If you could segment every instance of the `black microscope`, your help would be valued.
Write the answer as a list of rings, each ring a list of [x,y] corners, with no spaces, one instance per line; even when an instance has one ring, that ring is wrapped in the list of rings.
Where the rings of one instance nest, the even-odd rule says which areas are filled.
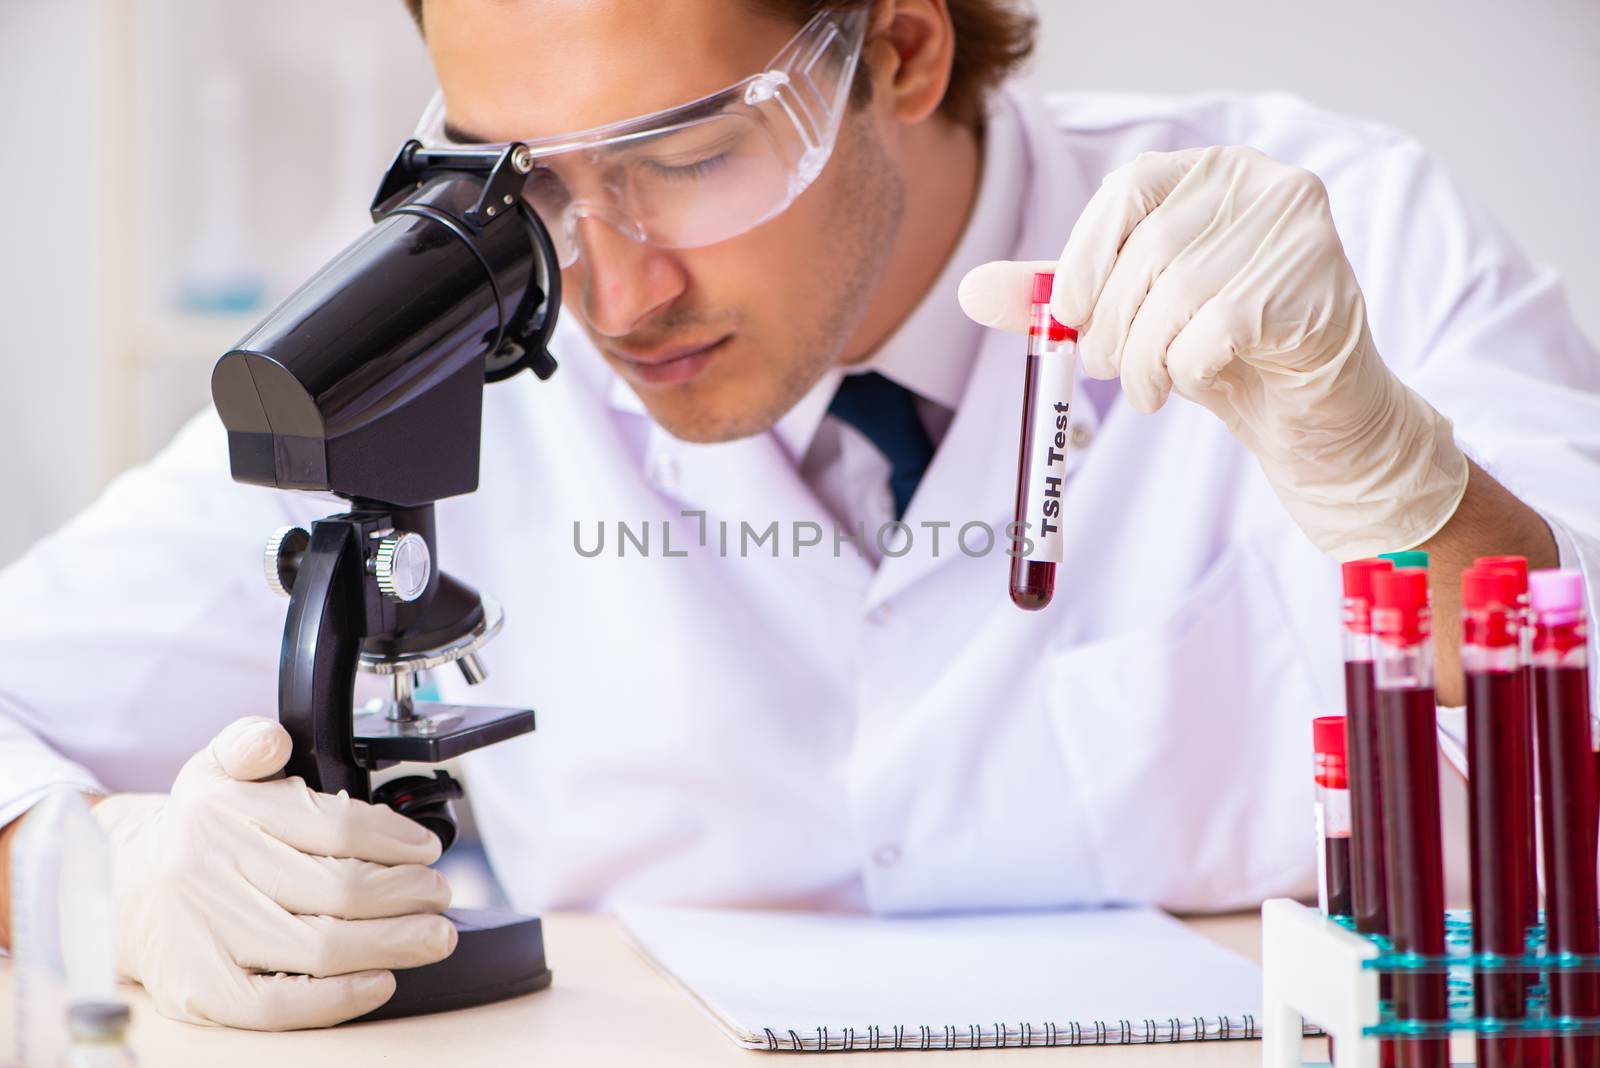
[[[502,626],[500,606],[438,569],[433,502],[478,488],[482,387],[529,369],[542,380],[556,369],[546,348],[560,305],[560,266],[546,231],[519,195],[532,161],[521,144],[486,150],[427,150],[413,140],[402,148],[373,201],[374,226],[283,302],[217,363],[212,376],[213,401],[227,431],[232,477],[243,483],[337,494],[350,502],[348,511],[270,536],[264,562],[268,586],[290,598],[279,667],[279,718],[294,742],[287,770],[318,790],[389,805],[433,830],[447,849],[456,835],[450,802],[463,791],[446,772],[397,778],[372,791],[370,773],[402,761],[436,763],[534,729],[533,711],[438,704],[414,699],[417,673],[454,662],[472,685],[486,677],[478,651]],[[550,983],[539,919],[498,912],[450,909],[460,937],[452,957],[433,965],[397,971],[394,997],[364,1021],[472,1006],[543,988]],[[389,677],[393,691],[381,710],[357,715],[353,689],[358,669]]]

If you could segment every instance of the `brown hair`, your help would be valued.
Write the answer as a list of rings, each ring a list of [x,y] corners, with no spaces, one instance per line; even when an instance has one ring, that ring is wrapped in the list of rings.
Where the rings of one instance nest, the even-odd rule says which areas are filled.
[[[950,82],[939,110],[957,122],[974,125],[978,122],[986,95],[1008,77],[1032,52],[1037,19],[1016,0],[945,0],[954,29],[955,45]],[[744,0],[755,9],[789,19],[800,25],[821,10],[857,8],[873,0]],[[423,25],[422,0],[403,0],[420,29]]]
[[[950,81],[939,110],[950,119],[968,125],[977,125],[986,95],[1017,69],[1033,50],[1037,19],[1017,0],[946,0],[955,38]],[[803,23],[821,10],[848,9],[870,5],[874,0],[745,0],[756,9]]]

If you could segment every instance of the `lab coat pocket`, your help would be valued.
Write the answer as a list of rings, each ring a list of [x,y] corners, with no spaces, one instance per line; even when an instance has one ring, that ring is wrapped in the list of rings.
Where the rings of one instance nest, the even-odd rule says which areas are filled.
[[[1321,712],[1270,568],[1260,552],[1246,542],[1233,548],[1203,575],[1175,612],[1156,624],[1059,650],[1050,664],[1051,714],[1066,765],[1084,807],[1106,901],[1156,903],[1175,910],[1214,910],[1252,906],[1268,895],[1308,893],[1314,882],[1315,844],[1312,829],[1310,719]]]

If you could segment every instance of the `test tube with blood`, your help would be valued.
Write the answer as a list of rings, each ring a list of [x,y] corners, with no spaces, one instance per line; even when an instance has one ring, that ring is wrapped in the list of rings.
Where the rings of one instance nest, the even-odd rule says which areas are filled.
[[[1014,523],[1008,528],[1011,535],[1010,598],[1019,607],[1030,611],[1044,608],[1052,598],[1057,564],[1064,558],[1061,519],[1071,396],[1075,377],[1077,331],[1056,322],[1048,310],[1054,273],[1040,271],[1033,279]]]
[[[1312,722],[1313,729],[1315,801],[1314,811],[1319,842],[1318,869],[1318,897],[1320,910],[1328,916],[1350,916],[1352,912],[1351,881],[1351,810],[1346,771],[1346,745],[1344,716],[1316,717]]]
[[[1373,574],[1373,630],[1377,638],[1375,677],[1382,767],[1387,898],[1392,943],[1397,952],[1441,959],[1445,952],[1445,910],[1434,665],[1427,572],[1416,567]],[[1441,1031],[1396,1043],[1400,1068],[1446,1068],[1449,1044],[1441,1033],[1449,1015],[1447,979],[1443,971],[1420,969],[1396,974],[1394,984],[1396,1016],[1415,1025]]]
[[[1535,833],[1528,802],[1532,794],[1528,754],[1531,743],[1527,710],[1528,687],[1519,648],[1521,583],[1510,570],[1475,568],[1463,574],[1461,662],[1465,674],[1473,952],[1513,959],[1526,955],[1530,853],[1525,846]],[[1512,1022],[1526,1017],[1528,986],[1525,973],[1482,967],[1474,979],[1475,1012],[1481,1018]],[[1518,1035],[1485,1031],[1478,1034],[1476,1063],[1489,1068],[1530,1068],[1529,1057],[1543,1047]]]
[[[1596,852],[1596,774],[1592,752],[1587,659],[1587,625],[1582,574],[1575,570],[1533,572],[1529,577],[1533,625],[1532,662],[1546,884],[1546,925],[1550,955],[1592,957],[1600,952],[1600,921],[1597,917]],[[1579,1018],[1592,1026],[1600,1016],[1600,975],[1591,970],[1554,968],[1550,972],[1552,1014]],[[1588,1068],[1600,1064],[1600,1036],[1592,1034],[1557,1034],[1555,1041],[1556,1068]]]
[[[1535,754],[1536,750],[1531,675],[1531,650],[1532,630],[1529,618],[1528,593],[1528,567],[1526,559],[1520,556],[1485,556],[1474,560],[1473,570],[1488,573],[1502,572],[1508,575],[1518,592],[1516,625],[1520,660],[1519,671],[1524,692],[1524,707],[1528,724],[1527,781],[1534,786],[1524,799],[1527,824],[1530,828],[1538,827],[1535,812],[1536,776]],[[1538,924],[1539,892],[1538,887],[1536,833],[1529,833],[1524,846],[1526,857],[1524,867],[1528,884],[1525,899],[1528,927],[1533,928]]]
[[[1374,674],[1374,640],[1372,628],[1373,574],[1394,570],[1391,560],[1372,558],[1342,564],[1347,761],[1351,807],[1352,897],[1353,918],[1358,932],[1387,935],[1389,931],[1385,863],[1382,788]],[[1379,1051],[1380,1068],[1395,1066],[1395,1041],[1382,1040]],[[1386,974],[1380,977],[1380,995],[1386,1000],[1392,998],[1392,977]]]
[[[1353,861],[1353,908],[1357,929],[1368,934],[1388,934],[1384,864],[1381,781],[1374,683],[1374,642],[1371,623],[1373,573],[1394,570],[1388,560],[1370,559],[1348,562],[1342,566],[1347,746],[1352,809]]]

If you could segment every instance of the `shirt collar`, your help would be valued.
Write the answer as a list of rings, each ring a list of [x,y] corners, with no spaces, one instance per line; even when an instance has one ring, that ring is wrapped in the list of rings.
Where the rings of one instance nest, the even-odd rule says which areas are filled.
[[[957,300],[958,285],[967,272],[984,262],[1009,258],[1017,240],[1021,221],[1019,213],[1026,182],[1025,153],[1019,119],[1003,94],[995,94],[985,122],[982,171],[978,194],[960,240],[938,277],[909,316],[871,357],[848,369],[850,373],[876,371],[923,397],[951,410],[958,407],[979,348],[983,328],[966,317]],[[798,459],[806,454],[845,371],[836,368],[816,384],[772,429],[791,456]]]

